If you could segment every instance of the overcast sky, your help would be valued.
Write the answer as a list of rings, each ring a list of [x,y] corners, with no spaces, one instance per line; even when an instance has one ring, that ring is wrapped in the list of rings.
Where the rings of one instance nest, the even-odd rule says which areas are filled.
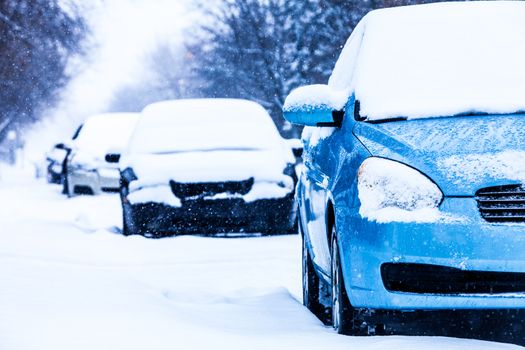
[[[146,75],[144,69],[148,54],[161,43],[169,42],[176,46],[182,42],[182,32],[189,22],[187,10],[184,5],[186,0],[97,0],[81,6],[86,7],[83,11],[92,30],[92,41],[87,57],[83,58],[80,64],[75,64],[72,71],[74,78],[63,93],[62,101],[57,109],[48,112],[45,121],[36,126],[27,136],[26,150],[29,158],[36,157],[42,153],[42,148],[46,148],[66,137],[89,115],[105,111],[115,91],[125,85],[140,82]]]

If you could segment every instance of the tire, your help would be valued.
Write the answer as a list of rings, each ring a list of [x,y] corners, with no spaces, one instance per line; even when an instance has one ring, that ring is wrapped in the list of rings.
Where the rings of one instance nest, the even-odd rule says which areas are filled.
[[[332,229],[331,249],[332,263],[331,271],[332,275],[332,324],[337,333],[349,335],[368,335],[368,328],[365,329],[361,329],[361,325],[366,326],[366,324],[357,321],[358,312],[352,307],[346,291],[343,277],[339,250],[336,230],[335,225]]]
[[[302,236],[302,276],[303,298],[303,305],[305,306],[326,325],[330,325],[331,310],[321,303],[321,297],[324,292],[326,294],[326,288],[323,288],[323,283],[315,271],[315,268],[306,244],[306,240],[303,234]]]
[[[138,233],[133,222],[131,206],[122,202],[122,210],[123,208],[122,215],[123,221],[122,230],[122,234],[125,236],[135,235],[138,234]]]
[[[62,193],[68,196],[69,196],[69,186],[68,177],[66,173],[63,177],[63,186]]]

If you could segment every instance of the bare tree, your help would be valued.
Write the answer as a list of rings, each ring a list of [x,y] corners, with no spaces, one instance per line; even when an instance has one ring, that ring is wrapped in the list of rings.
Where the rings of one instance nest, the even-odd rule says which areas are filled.
[[[124,111],[139,112],[148,104],[162,100],[197,97],[203,96],[199,88],[199,77],[193,75],[190,69],[193,58],[190,53],[181,48],[166,43],[159,46],[149,57],[146,67],[146,76],[141,79],[141,81],[131,85],[122,87],[115,95],[110,104],[109,111]]]
[[[353,29],[361,18],[369,11],[376,8],[430,2],[425,0],[222,0],[217,7],[201,6],[205,20],[199,31],[193,35],[188,47],[193,57],[193,71],[199,79],[199,88],[203,94],[215,97],[245,98],[257,101],[267,108],[284,135],[297,135],[298,130],[289,128],[281,117],[281,109],[285,98],[291,89],[300,85],[326,82],[342,48]]]
[[[57,93],[67,81],[66,68],[68,57],[79,50],[80,42],[86,31],[82,18],[74,12],[74,7],[70,6],[66,9],[60,5],[64,1],[54,0],[5,0],[0,3],[0,65],[0,99],[2,106],[0,113],[0,141],[4,139],[8,131],[39,119],[39,110],[54,103],[57,97]]]
[[[206,96],[215,97],[246,98],[258,102],[268,109],[279,127],[283,129],[283,120],[278,116],[286,94],[292,85],[294,73],[290,68],[291,39],[290,16],[285,5],[286,0],[270,0],[262,2],[258,0],[235,1],[224,1],[222,6],[215,10],[204,8],[207,24],[203,25],[188,45],[188,49],[193,58],[193,72],[200,80],[199,90]]]

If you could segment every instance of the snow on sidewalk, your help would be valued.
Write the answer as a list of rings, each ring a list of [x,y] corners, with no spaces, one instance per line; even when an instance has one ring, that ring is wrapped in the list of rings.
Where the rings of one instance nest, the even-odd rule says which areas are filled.
[[[510,349],[519,347],[478,341],[419,337],[384,337],[356,338],[336,335],[330,328],[325,327],[301,305],[300,238],[296,236],[238,239],[186,237],[151,240],[140,237],[122,237],[117,230],[121,220],[118,196],[113,195],[67,199],[60,194],[60,188],[17,175],[3,176],[0,185],[0,342],[1,350],[22,349],[98,349],[299,349],[347,349],[354,348],[400,350],[413,349]]]

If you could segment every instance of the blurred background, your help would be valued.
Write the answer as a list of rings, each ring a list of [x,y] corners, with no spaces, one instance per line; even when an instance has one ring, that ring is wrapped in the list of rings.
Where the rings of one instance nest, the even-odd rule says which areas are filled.
[[[88,2],[77,0],[5,0],[0,3],[0,102],[0,159],[7,162],[37,162],[55,141],[68,138],[87,116],[101,112],[138,111],[151,102],[166,99],[201,97],[220,97],[243,98],[259,102],[267,109],[284,137],[298,137],[301,131],[281,119],[281,108],[286,95],[294,88],[301,85],[326,82],[340,51],[354,26],[370,9],[428,2],[411,0],[153,0],[93,0]]]

